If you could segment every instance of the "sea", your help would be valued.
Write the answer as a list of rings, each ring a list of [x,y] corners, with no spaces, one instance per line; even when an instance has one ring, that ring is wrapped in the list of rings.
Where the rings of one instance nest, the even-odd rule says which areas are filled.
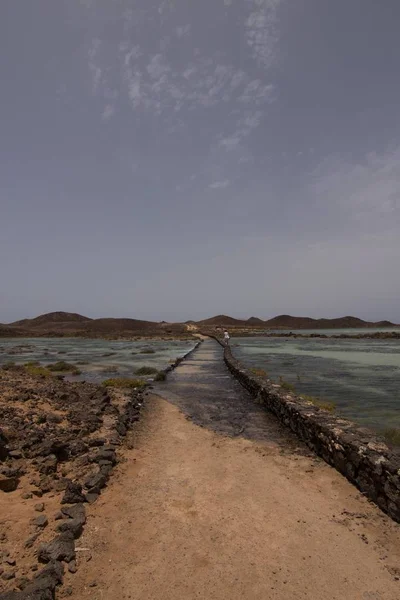
[[[111,377],[135,377],[136,370],[144,366],[150,366],[158,370],[164,369],[178,358],[183,356],[193,348],[196,342],[192,340],[185,341],[179,340],[111,341],[96,339],[58,338],[9,338],[0,340],[0,366],[11,361],[18,365],[33,361],[39,361],[43,366],[60,361],[64,361],[77,366],[82,374],[78,376],[68,376],[67,379],[99,383]]]
[[[335,404],[337,414],[363,425],[381,432],[393,428],[400,428],[400,340],[377,339],[282,338],[266,337],[248,337],[231,339],[232,353],[248,367],[264,369],[270,378],[278,382],[280,378],[294,385],[297,393],[310,395]],[[367,330],[339,330],[293,331],[293,333],[324,333],[330,336],[343,333],[349,335],[367,332]]]

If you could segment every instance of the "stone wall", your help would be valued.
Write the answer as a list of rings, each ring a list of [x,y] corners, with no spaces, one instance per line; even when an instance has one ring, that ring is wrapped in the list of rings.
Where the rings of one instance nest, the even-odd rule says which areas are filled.
[[[240,382],[254,397],[257,402],[261,403],[274,414],[317,454],[340,472],[365,495],[396,521],[400,523],[400,451],[391,449],[371,431],[319,408],[300,396],[287,392],[279,385],[273,383],[269,380],[255,375],[244,367],[233,355],[230,346],[224,349],[224,359],[229,369]]]

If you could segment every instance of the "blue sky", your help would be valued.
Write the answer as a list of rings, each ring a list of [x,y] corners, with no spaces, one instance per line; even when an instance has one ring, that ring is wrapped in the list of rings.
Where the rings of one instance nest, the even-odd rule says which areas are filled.
[[[400,6],[398,0],[164,0],[34,0],[3,0],[0,9],[0,59],[1,93],[0,134],[0,323],[53,310],[77,311],[92,316],[125,316],[161,320],[198,319],[223,312],[239,318],[254,315],[266,318],[282,313],[328,318],[350,314],[373,320],[386,318],[400,322],[400,39],[398,33]]]

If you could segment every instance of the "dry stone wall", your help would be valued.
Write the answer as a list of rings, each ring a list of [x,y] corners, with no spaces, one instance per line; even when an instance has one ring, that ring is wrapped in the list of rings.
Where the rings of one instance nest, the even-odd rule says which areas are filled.
[[[256,376],[242,365],[233,355],[230,347],[225,347],[224,359],[230,371],[251,394],[289,428],[317,454],[340,472],[363,493],[396,521],[400,523],[400,451],[390,448],[371,431],[319,408],[300,396],[287,392],[280,386],[264,378]]]

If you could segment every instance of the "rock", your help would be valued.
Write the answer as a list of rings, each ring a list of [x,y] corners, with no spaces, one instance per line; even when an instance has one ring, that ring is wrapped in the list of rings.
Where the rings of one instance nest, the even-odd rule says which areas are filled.
[[[27,493],[22,494],[22,499],[31,499],[32,497],[32,493],[29,492]]]
[[[77,568],[76,561],[74,560],[70,562],[68,566],[68,571],[73,574],[77,572]]]
[[[7,443],[8,441],[1,429],[0,432],[0,461],[4,461],[7,457],[8,456],[8,452]]]
[[[90,587],[92,588],[97,586],[97,582],[95,581],[91,581],[93,582],[89,583],[89,587]]]
[[[26,548],[30,548],[33,546],[40,534],[39,531],[31,536],[26,540],[25,545]]]
[[[84,524],[86,523],[86,513],[84,505],[80,503],[67,507],[62,507],[61,511],[64,516],[73,519],[77,520]]]
[[[5,560],[4,558],[4,563],[8,564],[10,566],[15,566],[16,564],[16,560],[15,558],[10,556],[6,556]]]
[[[60,520],[65,518],[62,512],[60,511],[58,512],[57,512],[54,518],[56,520]]]
[[[31,521],[33,525],[42,529],[44,529],[48,524],[48,520],[46,516],[47,515],[41,515]]]
[[[1,474],[0,475],[0,490],[7,493],[12,492],[16,490],[18,486],[20,481],[18,477],[7,477]]]
[[[42,562],[62,561],[69,562],[75,559],[75,550],[74,539],[72,533],[68,532],[61,534],[48,543],[41,545],[38,552],[38,559]]]
[[[57,468],[58,461],[56,456],[54,455],[50,455],[43,460],[39,467],[39,472],[45,475],[48,475],[56,472]]]
[[[86,496],[87,502],[90,504],[92,504],[98,499],[99,495],[98,493],[88,493]]]
[[[93,459],[93,462],[98,462],[102,460],[106,460],[111,462],[114,466],[116,464],[117,460],[115,450],[107,449],[101,449]]]
[[[29,583],[29,579],[23,576],[24,577],[20,577],[15,583],[16,587],[21,590],[25,589],[25,588]]]
[[[14,570],[8,570],[2,574],[2,579],[6,581],[8,581],[15,578],[16,571]]]
[[[14,459],[19,459],[23,458],[23,453],[19,450],[13,450],[9,452],[9,456]]]
[[[81,521],[77,519],[68,519],[63,521],[57,526],[56,530],[62,533],[67,532],[71,532],[75,539],[79,538],[82,533],[83,529],[83,525]]]
[[[41,489],[34,489],[36,490],[32,490],[32,494],[36,496],[37,497],[42,497],[43,495],[43,493]]]
[[[43,512],[44,510],[44,503],[39,503],[34,506],[34,510],[37,512]]]
[[[73,504],[78,503],[85,502],[85,497],[82,493],[82,488],[81,484],[68,480],[66,490],[63,498],[61,501],[62,504]]]
[[[100,471],[99,472],[91,475],[85,480],[84,485],[89,491],[89,493],[95,493],[99,494],[101,489],[106,485],[107,480],[107,476]]]

